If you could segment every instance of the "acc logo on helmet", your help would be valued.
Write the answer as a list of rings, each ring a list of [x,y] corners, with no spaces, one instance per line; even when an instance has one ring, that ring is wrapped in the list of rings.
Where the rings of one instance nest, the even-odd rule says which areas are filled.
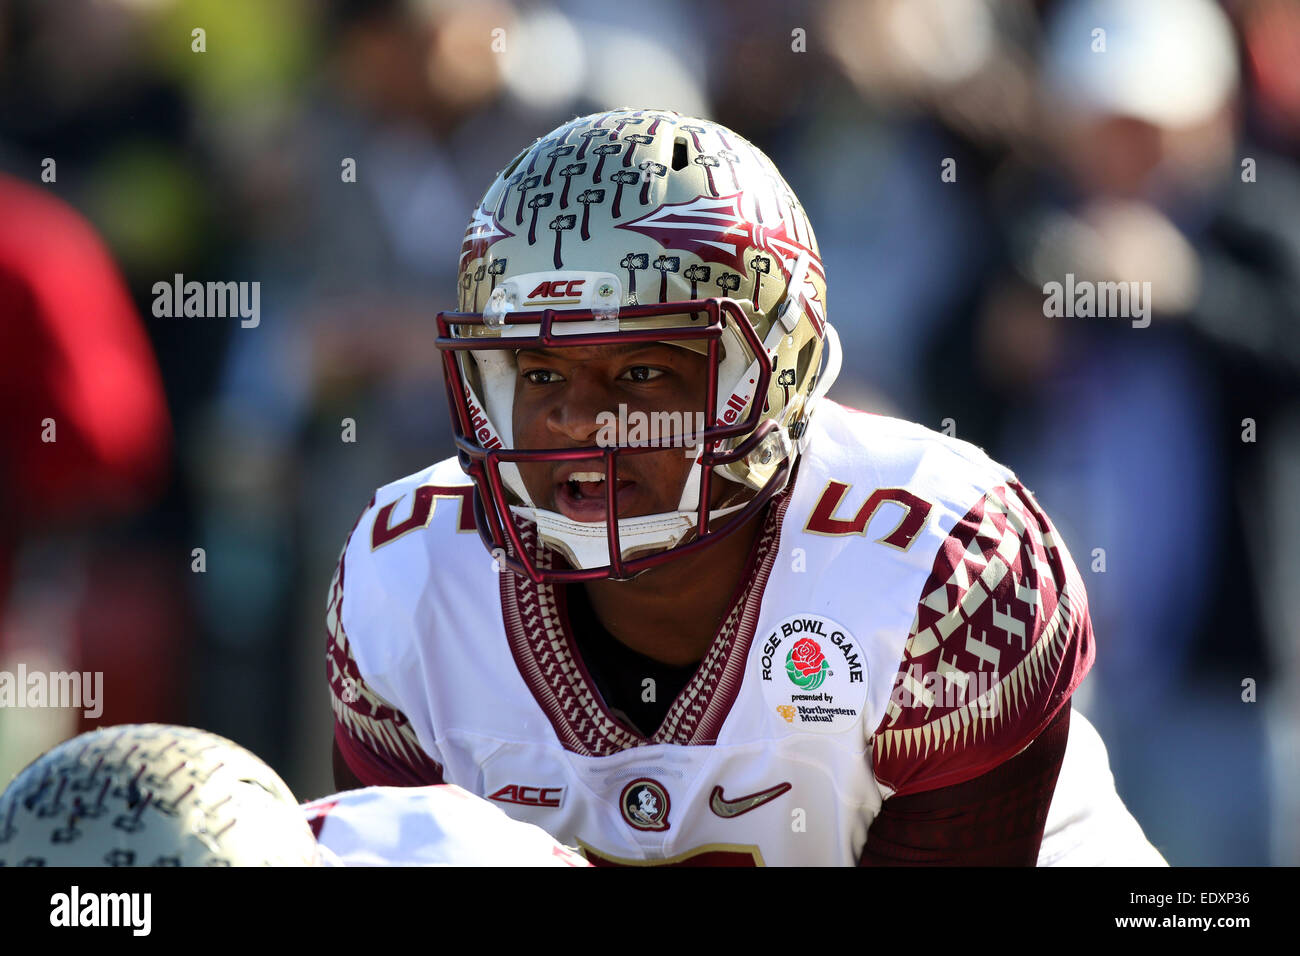
[[[575,279],[567,280],[559,279],[543,281],[539,284],[528,294],[527,299],[572,297],[581,295],[581,287],[586,279]]]

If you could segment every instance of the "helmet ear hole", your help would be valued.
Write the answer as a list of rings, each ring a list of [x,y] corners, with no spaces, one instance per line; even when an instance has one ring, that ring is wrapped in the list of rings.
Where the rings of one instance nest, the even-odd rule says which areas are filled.
[[[677,137],[674,142],[671,166],[672,170],[678,171],[684,168],[688,165],[686,140],[682,137]]]
[[[531,146],[520,151],[520,152],[499,175],[502,178],[507,178],[512,175],[516,168],[528,154],[531,150]]]

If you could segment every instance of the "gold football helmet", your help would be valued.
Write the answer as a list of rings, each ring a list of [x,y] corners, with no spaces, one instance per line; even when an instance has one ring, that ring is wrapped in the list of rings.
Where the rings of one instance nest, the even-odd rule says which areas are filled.
[[[700,548],[739,527],[786,487],[805,438],[809,416],[840,370],[839,340],[827,321],[825,277],[813,231],[801,205],[772,162],[753,145],[722,125],[663,110],[620,109],[574,119],[525,148],[498,174],[471,216],[459,258],[458,311],[439,313],[439,336],[460,462],[476,484],[475,507],[479,530],[488,548],[534,580],[576,581],[604,577],[623,578]],[[619,459],[648,449],[622,441],[578,449],[517,449],[511,436],[517,350],[663,341],[704,353],[710,360],[708,407],[701,410],[702,430],[685,429],[673,441],[697,451],[676,512],[616,519],[616,477]],[[536,507],[520,477],[519,461],[604,459],[607,510],[604,522],[582,522]],[[542,567],[524,543],[517,519],[535,523],[541,545],[562,553],[568,568]],[[709,510],[711,485],[719,477],[738,486],[723,506]]]

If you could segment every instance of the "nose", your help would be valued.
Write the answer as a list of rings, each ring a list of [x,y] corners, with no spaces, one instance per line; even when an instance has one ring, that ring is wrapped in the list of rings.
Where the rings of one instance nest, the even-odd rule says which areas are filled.
[[[595,445],[597,434],[610,416],[617,414],[611,392],[593,373],[582,369],[574,369],[570,378],[559,391],[547,412],[546,423],[550,432],[567,443],[582,445]]]

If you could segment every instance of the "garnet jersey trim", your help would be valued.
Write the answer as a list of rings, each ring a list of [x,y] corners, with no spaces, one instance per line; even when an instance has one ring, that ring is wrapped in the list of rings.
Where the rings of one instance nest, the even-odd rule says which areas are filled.
[[[512,574],[501,574],[500,590],[502,611],[512,655],[526,684],[546,715],[565,749],[584,756],[606,756],[637,746],[656,743],[706,745],[714,743],[741,686],[763,594],[779,544],[782,521],[791,497],[788,489],[770,507],[736,591],[731,609],[696,671],[669,708],[659,728],[648,738],[617,721],[607,708],[576,649],[562,590]],[[536,548],[534,525],[520,522],[525,547]],[[553,552],[539,548],[538,567],[549,567]]]
[[[1094,661],[1095,649],[1083,583],[1058,534],[1031,494],[1013,479],[988,491],[953,528],[939,550],[921,596],[886,713],[873,735],[874,767],[878,781],[895,794],[913,793],[965,782],[1010,759],[1027,747],[1064,707]],[[963,684],[971,691],[962,696],[950,692]]]
[[[327,631],[327,674],[335,720],[334,736],[344,760],[359,780],[369,786],[415,786],[443,783],[442,767],[425,754],[407,717],[366,684],[352,656],[342,620],[346,552],[356,527],[355,523],[341,554],[329,591],[326,619]],[[370,513],[375,501],[373,497],[361,516]]]

